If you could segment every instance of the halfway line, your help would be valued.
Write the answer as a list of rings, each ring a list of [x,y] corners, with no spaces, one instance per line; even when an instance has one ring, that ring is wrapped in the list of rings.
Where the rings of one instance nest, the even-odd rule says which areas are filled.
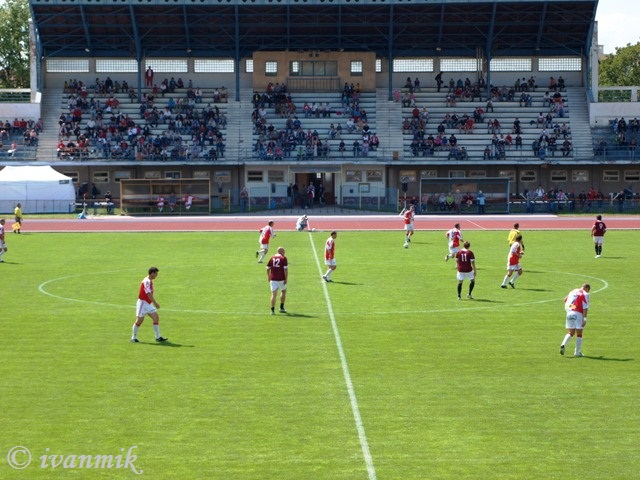
[[[344,377],[346,384],[352,410],[368,474],[369,480],[376,480],[376,474],[364,427],[360,413],[356,396],[340,336],[327,286],[323,279],[321,280],[333,332],[342,367]],[[317,266],[319,274],[322,275],[322,267],[314,244],[312,235],[308,234]]]

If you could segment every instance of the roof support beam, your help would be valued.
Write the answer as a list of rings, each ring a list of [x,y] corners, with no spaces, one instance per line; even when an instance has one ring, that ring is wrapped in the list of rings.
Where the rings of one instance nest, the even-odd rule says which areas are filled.
[[[92,50],[91,45],[92,45],[90,32],[88,24],[86,18],[85,9],[83,5],[81,5],[80,8],[80,14],[82,21],[83,28],[85,32],[86,41],[86,45],[85,52],[90,53]]]
[[[543,32],[545,24],[546,24],[547,10],[548,3],[544,2],[542,6],[542,10],[541,12],[536,41],[535,50],[538,51],[540,50],[543,37]]]
[[[189,30],[188,15],[186,5],[182,5],[182,12],[183,20],[185,35],[185,40],[187,48],[186,49],[187,54],[190,54],[192,49],[191,48],[191,39]]]
[[[489,91],[491,83],[491,72],[490,67],[492,56],[493,41],[495,29],[497,10],[498,7],[496,2],[494,2],[493,5],[490,23],[487,34],[486,41],[486,47],[485,56],[487,64],[487,79],[486,77],[487,92]]]
[[[138,68],[137,82],[138,98],[141,99],[142,97],[142,93],[141,91],[143,83],[143,69],[142,62],[143,54],[141,40],[139,32],[137,20],[135,14],[134,6],[130,4],[129,7],[129,12],[132,26],[132,30],[134,37],[135,53],[135,57],[137,62]]]

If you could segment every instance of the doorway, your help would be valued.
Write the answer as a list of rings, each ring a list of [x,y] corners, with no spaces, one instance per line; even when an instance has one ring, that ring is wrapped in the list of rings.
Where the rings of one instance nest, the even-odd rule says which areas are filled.
[[[299,191],[298,197],[295,202],[296,206],[304,206],[306,203],[306,190],[309,184],[314,185],[315,193],[314,206],[332,205],[335,204],[334,181],[334,174],[331,172],[305,172],[303,173],[296,173],[295,177],[295,181]]]

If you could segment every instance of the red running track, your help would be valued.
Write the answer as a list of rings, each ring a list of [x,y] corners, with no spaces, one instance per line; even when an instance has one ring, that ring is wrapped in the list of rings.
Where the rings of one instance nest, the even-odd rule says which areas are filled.
[[[23,233],[36,232],[53,232],[58,233],[79,232],[122,232],[171,231],[180,232],[205,231],[257,231],[273,218],[275,230],[293,230],[298,215],[276,215],[269,217],[263,216],[215,216],[193,217],[141,217],[119,216],[97,216],[84,219],[47,219],[27,218],[23,223]],[[524,215],[441,216],[417,215],[415,221],[415,230],[447,230],[459,222],[462,230],[502,230],[509,229],[518,221],[522,230],[590,230],[595,220],[595,216],[580,216]],[[360,231],[403,230],[403,221],[398,215],[388,214],[386,215],[367,215],[309,216],[311,226],[317,230]],[[627,216],[603,217],[608,229],[640,229],[640,217]]]

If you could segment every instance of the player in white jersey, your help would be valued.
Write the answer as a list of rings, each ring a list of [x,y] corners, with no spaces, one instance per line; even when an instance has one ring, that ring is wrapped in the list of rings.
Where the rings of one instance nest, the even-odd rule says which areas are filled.
[[[590,285],[585,283],[579,288],[572,290],[565,299],[566,323],[567,332],[563,339],[560,348],[560,354],[564,356],[565,348],[573,336],[576,335],[576,342],[574,356],[579,357],[584,356],[581,352],[583,330],[586,326],[588,310],[590,303]]]

